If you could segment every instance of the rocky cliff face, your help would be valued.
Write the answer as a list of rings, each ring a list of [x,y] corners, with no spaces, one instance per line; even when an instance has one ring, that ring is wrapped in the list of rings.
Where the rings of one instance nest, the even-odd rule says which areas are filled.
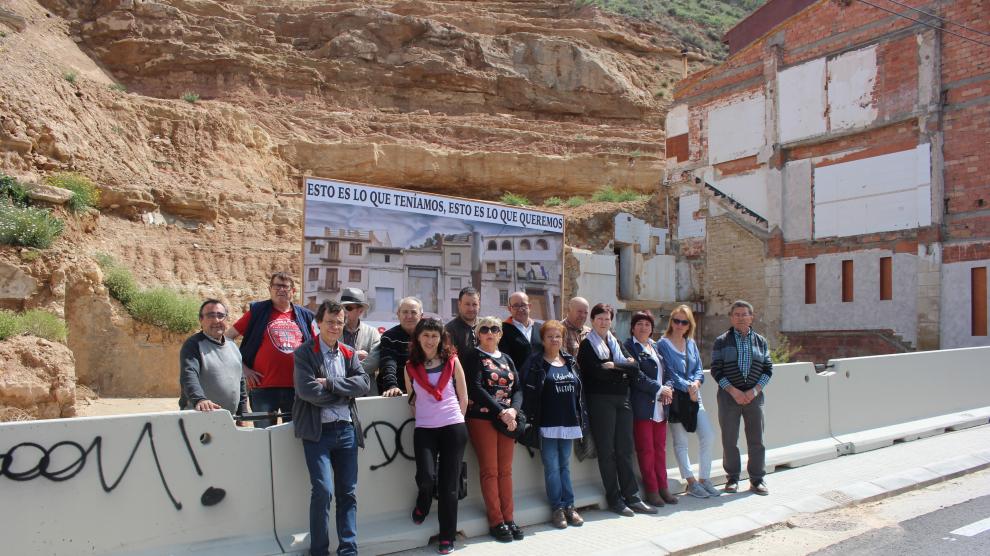
[[[8,248],[0,248],[0,261],[10,273],[27,272],[39,285],[16,302],[19,308],[42,306],[66,313],[77,362],[97,361],[107,348],[84,338],[98,323],[87,315],[95,305],[112,321],[112,311],[94,299],[105,295],[78,266],[95,252],[109,253],[131,269],[143,286],[170,285],[198,295],[229,299],[236,310],[244,300],[265,294],[265,275],[277,270],[300,271],[301,176],[312,175],[493,200],[508,190],[538,200],[551,196],[587,195],[604,185],[652,192],[661,177],[665,91],[683,71],[680,47],[662,28],[624,20],[566,2],[434,2],[415,0],[366,2],[157,0],[6,0],[0,3],[0,54],[5,72],[0,82],[0,171],[31,181],[55,170],[75,170],[92,177],[102,189],[100,213],[69,219],[68,233],[42,260],[30,263]],[[200,96],[198,103],[180,100],[189,92]],[[86,293],[77,299],[66,299],[76,289]],[[124,335],[136,333],[123,323]]]

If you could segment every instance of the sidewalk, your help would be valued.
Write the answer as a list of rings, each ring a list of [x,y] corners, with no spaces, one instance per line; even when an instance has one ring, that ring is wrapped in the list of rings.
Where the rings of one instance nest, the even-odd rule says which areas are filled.
[[[526,527],[526,539],[509,545],[498,543],[486,536],[457,541],[457,553],[469,556],[488,554],[502,556],[508,550],[518,554],[619,554],[623,555],[689,553],[725,545],[751,536],[762,529],[784,521],[798,513],[817,512],[863,501],[876,499],[921,487],[965,473],[990,467],[990,424],[943,434],[864,453],[849,455],[796,469],[779,469],[766,477],[771,495],[763,497],[745,492],[706,499],[679,496],[679,504],[662,508],[657,516],[621,517],[606,511],[588,509],[581,512],[587,521],[583,527],[558,530],[547,524]],[[406,551],[400,554],[436,554],[435,543],[427,547]]]

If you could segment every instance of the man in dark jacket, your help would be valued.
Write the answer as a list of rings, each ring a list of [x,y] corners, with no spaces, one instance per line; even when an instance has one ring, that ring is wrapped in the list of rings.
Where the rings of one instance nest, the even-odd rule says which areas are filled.
[[[296,397],[292,410],[295,436],[302,440],[312,487],[310,506],[310,555],[325,556],[329,554],[329,519],[331,498],[336,495],[338,555],[357,554],[356,488],[358,477],[358,447],[363,447],[363,437],[355,399],[368,394],[371,380],[364,370],[354,349],[337,341],[344,331],[345,317],[343,308],[337,301],[325,301],[318,309],[316,317],[319,324],[319,336],[302,344],[294,353],[294,385]]]
[[[291,411],[294,398],[293,381],[293,353],[303,342],[311,340],[313,335],[313,314],[309,309],[292,303],[295,292],[294,280],[288,273],[278,272],[271,276],[269,287],[271,299],[252,303],[249,310],[225,333],[228,339],[235,340],[243,335],[240,347],[243,363],[243,373],[250,387],[249,396],[252,410],[256,412],[279,413],[287,414]],[[264,428],[274,425],[275,420],[256,420],[255,427]]]
[[[765,472],[765,446],[763,442],[764,418],[764,390],[772,375],[772,364],[766,339],[751,328],[754,316],[752,304],[740,300],[733,303],[730,309],[732,328],[715,339],[711,364],[711,376],[718,382],[719,388],[717,396],[719,421],[723,451],[723,466],[728,479],[723,490],[728,493],[737,492],[741,466],[740,453],[737,445],[739,434],[739,421],[743,420],[747,444],[748,462],[747,469],[751,485],[750,490],[756,494],[767,495],[768,490],[764,480]]]
[[[379,364],[379,372],[376,380],[381,397],[392,397],[401,396],[405,391],[404,369],[409,353],[409,344],[411,336],[422,316],[422,304],[416,297],[407,297],[400,300],[397,315],[400,323],[382,334],[380,345],[381,358]]]
[[[522,371],[523,367],[531,353],[543,352],[543,348],[540,336],[541,322],[530,319],[530,305],[528,295],[523,292],[515,292],[510,295],[508,308],[511,316],[503,324],[503,334],[499,344],[499,351],[506,353],[514,363],[516,369]]]
[[[475,327],[480,310],[480,294],[474,287],[465,287],[459,291],[457,306],[458,314],[444,326],[449,335],[464,369],[473,369],[470,361],[473,357],[478,341],[475,332]]]

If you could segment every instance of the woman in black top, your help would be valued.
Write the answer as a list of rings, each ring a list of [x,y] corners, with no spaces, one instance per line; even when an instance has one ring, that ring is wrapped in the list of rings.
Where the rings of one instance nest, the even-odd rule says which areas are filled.
[[[512,480],[512,464],[515,440],[497,430],[493,422],[498,419],[507,431],[515,431],[517,424],[516,418],[522,405],[522,391],[519,378],[511,358],[498,350],[498,342],[502,335],[502,323],[495,317],[478,318],[476,329],[479,345],[471,361],[472,367],[467,378],[469,399],[466,422],[470,438],[478,459],[482,494],[484,498],[491,535],[501,543],[524,539],[524,533],[513,521],[514,506]]]
[[[610,305],[598,303],[591,310],[592,330],[580,344],[578,358],[587,399],[591,430],[598,451],[598,464],[609,508],[619,515],[632,516],[636,513],[656,514],[657,510],[640,499],[632,458],[634,452],[633,429],[633,416],[629,401],[630,382],[640,379],[641,374],[635,361],[625,352],[610,331],[615,311]]]
[[[575,368],[573,357],[561,351],[565,327],[560,321],[551,320],[543,323],[540,331],[543,350],[531,355],[526,364],[523,411],[532,426],[538,427],[541,442],[540,449],[544,472],[547,496],[553,512],[551,522],[555,527],[563,529],[569,525],[582,526],[584,521],[574,508],[575,500],[570,476],[569,465],[574,440],[582,438],[584,411],[581,395],[581,381]]]

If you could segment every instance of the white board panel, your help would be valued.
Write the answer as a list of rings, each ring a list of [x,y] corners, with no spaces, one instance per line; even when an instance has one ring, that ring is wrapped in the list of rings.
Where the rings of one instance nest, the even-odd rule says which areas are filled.
[[[825,133],[826,129],[826,99],[825,92],[826,66],[824,57],[779,72],[777,79],[779,103],[778,120],[780,141],[784,143],[802,139]]]
[[[670,109],[666,116],[666,122],[665,129],[667,137],[675,137],[689,132],[688,120],[688,104],[679,104]]]
[[[764,146],[765,112],[765,97],[760,94],[755,96],[713,109],[708,114],[708,125],[709,163],[714,164],[737,159],[756,154]]]
[[[694,213],[698,211],[700,206],[700,194],[694,194],[684,195],[679,198],[678,238],[701,237],[705,236],[705,223],[704,219],[694,219]]]
[[[847,236],[884,231],[910,229],[931,224],[931,206],[929,176],[930,144],[922,144],[912,149],[814,169],[815,221],[815,237]]]
[[[767,184],[767,176],[766,171],[761,170],[751,173],[734,175],[717,180],[711,177],[711,173],[706,174],[707,181],[715,187],[741,204],[765,218],[768,213]]]
[[[877,74],[876,45],[863,49],[846,53],[833,59],[828,62],[828,109],[830,130],[835,131],[866,126],[876,119],[878,111],[873,93]]]

